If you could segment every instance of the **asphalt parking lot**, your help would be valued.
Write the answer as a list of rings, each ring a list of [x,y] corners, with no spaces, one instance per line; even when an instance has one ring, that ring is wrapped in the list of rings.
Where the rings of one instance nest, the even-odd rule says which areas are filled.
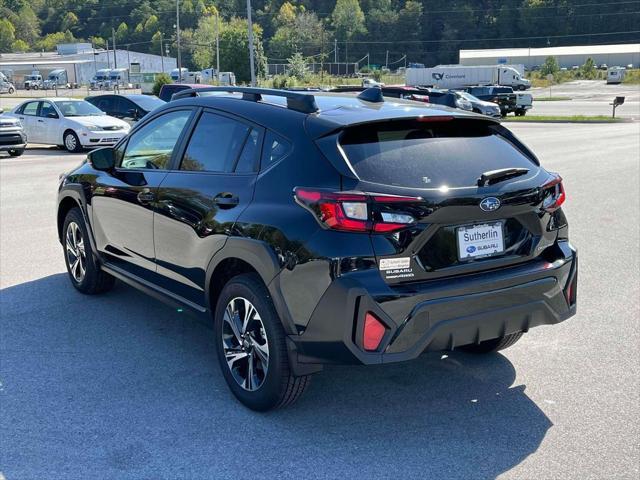
[[[639,275],[640,232],[640,123],[609,125],[527,124],[508,125],[537,153],[546,167],[563,175],[568,196],[566,208],[572,239],[580,253],[578,315],[560,325],[535,329],[503,354],[481,357],[460,353],[430,354],[410,363],[371,367],[330,367],[316,377],[304,397],[291,408],[263,415],[245,409],[230,395],[216,364],[209,327],[121,284],[105,296],[85,297],[74,291],[66,277],[61,248],[56,239],[55,206],[58,173],[75,166],[83,157],[51,149],[31,149],[21,158],[0,157],[0,479],[68,478],[293,478],[590,479],[637,479],[639,475],[640,395]]]

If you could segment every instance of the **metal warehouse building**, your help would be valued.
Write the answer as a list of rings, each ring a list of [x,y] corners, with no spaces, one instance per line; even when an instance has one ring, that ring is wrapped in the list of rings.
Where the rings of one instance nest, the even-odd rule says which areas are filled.
[[[114,50],[93,49],[91,44],[83,43],[57,45],[57,52],[7,53],[0,54],[0,70],[8,76],[17,85],[22,84],[25,76],[37,69],[44,78],[52,70],[60,68],[66,69],[69,81],[81,84],[88,84],[98,69],[113,68],[127,68],[132,72],[150,73],[169,72],[178,65],[175,58],[145,53],[116,49],[114,58]]]
[[[460,50],[459,64],[468,66],[502,64],[524,64],[526,68],[543,65],[547,57],[552,56],[558,60],[560,67],[570,68],[576,65],[583,65],[588,58],[592,58],[597,65],[606,64],[610,66],[625,66],[632,64],[634,68],[638,68],[640,61],[640,44],[620,44],[616,45],[598,45],[534,48],[489,49],[481,50]]]

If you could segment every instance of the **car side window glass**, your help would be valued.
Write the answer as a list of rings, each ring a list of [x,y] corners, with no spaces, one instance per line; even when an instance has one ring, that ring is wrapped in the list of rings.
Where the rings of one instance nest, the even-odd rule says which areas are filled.
[[[99,109],[105,112],[113,110],[109,107],[111,107],[111,102],[110,98],[101,98],[97,100],[96,105]]]
[[[264,146],[262,164],[262,168],[263,170],[287,156],[291,148],[290,142],[273,132],[269,131],[266,135]]]
[[[256,171],[259,157],[260,147],[260,132],[256,129],[252,129],[247,139],[235,169],[235,173],[252,173]]]
[[[129,110],[131,110],[135,108],[135,106],[129,101],[123,98],[120,97],[115,99],[114,105],[114,109],[113,110],[121,114],[127,114]]]
[[[35,101],[37,102],[30,102],[26,104],[23,108],[21,113],[25,115],[32,116],[36,116],[37,114],[38,106],[39,102]]]
[[[42,102],[39,115],[41,117],[52,118],[56,118],[59,116],[58,115],[55,109],[51,103],[44,101],[46,102]],[[52,115],[51,117],[49,116]]]
[[[200,118],[191,137],[180,166],[180,170],[189,171],[227,172],[231,170],[246,140],[250,127],[233,119],[210,113],[205,111]]]
[[[120,167],[126,169],[164,169],[168,168],[174,150],[183,130],[191,115],[191,110],[180,110],[167,113],[153,120],[131,136],[128,142],[121,160]]]

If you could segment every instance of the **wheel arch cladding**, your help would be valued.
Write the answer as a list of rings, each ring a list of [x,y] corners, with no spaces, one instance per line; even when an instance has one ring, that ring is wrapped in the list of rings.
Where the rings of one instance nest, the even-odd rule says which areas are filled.
[[[223,287],[230,279],[239,274],[253,272],[257,273],[267,288],[286,333],[294,333],[296,330],[277,283],[272,281],[283,268],[273,250],[265,242],[244,238],[229,238],[222,249],[213,257],[208,269],[206,283],[207,301],[210,311],[215,313],[216,304]]]
[[[58,206],[57,219],[58,238],[62,243],[63,236],[63,232],[62,232],[65,220],[67,215],[70,210],[76,207],[81,208],[80,203],[76,199],[71,196],[65,196],[60,202]]]

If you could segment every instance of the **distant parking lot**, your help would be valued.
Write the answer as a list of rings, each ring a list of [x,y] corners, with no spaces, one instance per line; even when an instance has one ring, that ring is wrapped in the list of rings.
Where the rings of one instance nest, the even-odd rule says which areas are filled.
[[[560,325],[535,329],[503,354],[481,358],[460,353],[431,354],[405,364],[370,367],[330,367],[316,377],[304,398],[292,408],[261,415],[242,408],[228,392],[214,357],[210,327],[121,284],[106,295],[88,298],[79,294],[69,285],[55,226],[57,174],[78,164],[85,155],[32,147],[21,158],[0,157],[0,403],[0,479],[65,478],[229,478],[238,475],[265,478],[435,478],[476,479],[638,478],[640,398],[639,307],[640,288],[639,187],[640,123],[612,125],[565,125],[525,124],[509,125],[538,155],[548,169],[562,173],[568,195],[565,211],[571,222],[571,236],[581,254],[578,315]]]

